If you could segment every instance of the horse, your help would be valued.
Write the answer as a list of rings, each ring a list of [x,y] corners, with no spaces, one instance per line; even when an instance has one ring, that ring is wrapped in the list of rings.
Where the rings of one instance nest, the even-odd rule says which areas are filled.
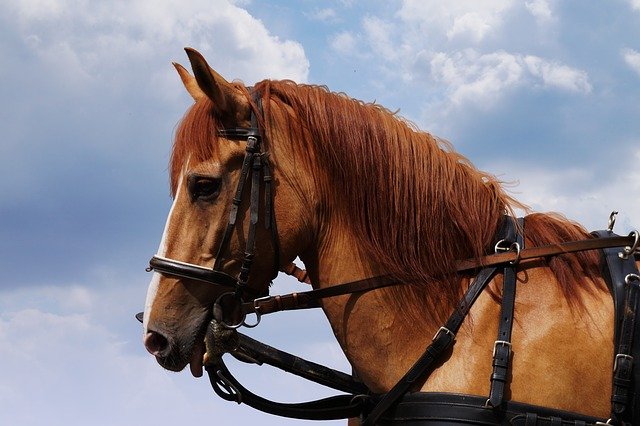
[[[340,346],[361,382],[374,394],[383,394],[393,388],[423,353],[477,276],[478,268],[459,272],[456,267],[462,259],[481,259],[492,253],[501,224],[519,209],[527,212],[522,225],[515,225],[523,234],[522,247],[558,246],[562,242],[594,238],[579,224],[555,213],[533,213],[506,192],[497,177],[479,170],[445,141],[435,137],[378,104],[362,102],[320,86],[265,79],[250,89],[240,82],[229,82],[213,70],[199,52],[186,48],[194,76],[179,64],[173,63],[193,102],[177,128],[169,168],[173,202],[156,257],[218,271],[226,277],[243,276],[241,300],[250,302],[266,294],[275,275],[297,258],[304,263],[310,283],[315,290],[383,275],[396,284],[369,291],[324,298],[320,303]],[[511,341],[511,365],[505,399],[606,419],[610,417],[614,342],[614,308],[611,293],[601,273],[602,260],[595,250],[520,260],[515,271],[516,288]],[[206,285],[185,275],[154,273],[147,293],[143,323],[144,345],[163,368],[178,372],[188,365],[194,377],[202,376],[208,350],[204,341],[214,301],[235,296],[227,287]],[[492,277],[471,307],[455,336],[455,344],[414,391],[487,396],[490,388],[505,280],[499,273]],[[269,195],[263,186],[251,187],[251,196],[242,196],[242,183],[262,167],[246,161],[257,156],[271,169]],[[240,137],[242,129],[260,128],[264,152],[247,154],[252,136]],[[258,217],[254,203],[270,212]],[[273,226],[255,226],[273,217]]]

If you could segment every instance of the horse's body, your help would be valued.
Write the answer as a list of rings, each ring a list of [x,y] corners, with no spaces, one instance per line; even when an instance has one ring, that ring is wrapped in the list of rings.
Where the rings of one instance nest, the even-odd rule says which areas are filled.
[[[379,275],[391,275],[404,285],[370,292],[326,299],[322,305],[337,339],[359,377],[374,392],[388,391],[420,356],[473,277],[455,274],[455,261],[489,253],[502,213],[520,205],[503,192],[497,179],[479,171],[443,143],[415,129],[379,106],[363,104],[320,88],[264,80],[253,89],[260,94],[264,107],[264,133],[275,182],[275,215],[278,226],[280,267],[298,257],[304,262],[314,289]],[[524,262],[519,266],[513,332],[513,357],[508,399],[608,418],[612,378],[614,317],[611,295],[599,273],[598,253],[582,253]],[[184,83],[196,102],[184,118],[177,133],[171,164],[172,191],[175,199],[158,254],[211,268],[225,227],[246,144],[215,135],[218,128],[247,127],[253,106],[244,85],[228,83],[213,71],[197,52],[188,50],[196,78],[177,66]],[[145,345],[165,368],[179,371],[189,363],[194,376],[202,374],[203,335],[210,308],[221,291],[211,286],[156,274],[150,287],[145,310]],[[421,390],[488,395],[492,352],[497,335],[502,277],[498,276],[473,306],[458,335],[451,356],[428,377]],[[526,246],[536,246],[589,237],[581,227],[558,216],[535,214],[525,218]],[[257,230],[256,254],[248,285],[259,293],[265,290],[274,272],[274,248],[267,231]],[[221,268],[232,275],[238,273],[247,238],[248,202],[240,204],[238,222]]]

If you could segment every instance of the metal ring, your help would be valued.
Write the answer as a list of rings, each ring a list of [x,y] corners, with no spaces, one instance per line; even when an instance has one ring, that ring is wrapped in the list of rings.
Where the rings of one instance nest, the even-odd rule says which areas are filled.
[[[253,328],[260,324],[261,318],[262,315],[258,312],[254,312],[256,316],[256,320],[254,324],[247,323],[246,320],[247,316],[245,313],[244,317],[244,321],[243,319],[241,326],[242,325],[248,328]]]
[[[634,236],[634,243],[630,246],[626,246],[623,250],[622,252],[618,253],[619,257],[624,260],[628,259],[630,255],[631,255],[637,250],[640,245],[640,232],[637,231],[639,230],[634,230],[628,235],[629,237]]]
[[[513,242],[510,247],[509,250],[510,251],[515,248],[516,254],[516,259],[510,262],[511,265],[515,265],[519,263],[521,255],[521,248],[519,243],[517,242]]]
[[[214,316],[215,320],[225,328],[230,329],[237,329],[245,324],[246,317],[246,313],[242,315],[240,321],[236,324],[229,324],[224,320],[223,315],[222,307],[220,301],[225,297],[232,296],[235,300],[236,296],[234,292],[227,292],[220,295],[214,304],[213,311]],[[256,323],[254,326],[258,324]]]
[[[638,282],[640,282],[640,275],[632,273],[628,274],[627,274],[625,278],[625,283],[629,285],[630,285],[632,280],[634,280]]]

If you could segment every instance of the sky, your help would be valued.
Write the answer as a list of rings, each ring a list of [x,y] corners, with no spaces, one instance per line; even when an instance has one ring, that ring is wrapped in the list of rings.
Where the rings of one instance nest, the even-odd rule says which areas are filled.
[[[192,102],[170,62],[188,63],[183,48],[190,45],[203,53],[212,67],[228,79],[252,84],[266,78],[321,84],[367,102],[376,101],[454,145],[478,167],[510,183],[509,191],[536,211],[557,211],[593,230],[605,228],[610,211],[619,210],[616,232],[627,235],[640,221],[640,0],[584,1],[573,0],[477,1],[400,0],[262,1],[193,0],[188,2],[143,0],[0,0],[0,309],[0,425],[168,425],[207,421],[220,425],[259,422],[270,425],[306,423],[281,419],[217,398],[204,378],[162,370],[141,345],[141,327],[132,316],[142,309],[150,276],[144,270],[157,248],[170,205],[167,165],[176,124]],[[349,368],[321,311],[272,315],[248,335],[346,372]],[[295,402],[333,394],[327,390],[268,368],[230,363],[232,370],[253,390],[277,400]],[[285,293],[301,287],[287,278],[277,278],[273,291]]]

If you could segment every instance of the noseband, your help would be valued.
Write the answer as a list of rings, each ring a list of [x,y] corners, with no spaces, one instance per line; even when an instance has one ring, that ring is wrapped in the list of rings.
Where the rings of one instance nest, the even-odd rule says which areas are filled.
[[[252,299],[266,294],[247,286],[255,256],[256,246],[256,232],[259,220],[260,208],[260,195],[261,179],[264,184],[264,227],[271,232],[275,269],[274,278],[278,271],[280,262],[279,255],[279,244],[273,204],[272,175],[267,153],[262,151],[263,136],[259,124],[258,116],[263,117],[261,96],[253,90],[251,97],[253,102],[251,110],[250,127],[226,128],[218,130],[218,136],[228,139],[246,141],[247,145],[240,176],[231,206],[227,225],[215,257],[213,269],[156,255],[150,261],[148,271],[155,271],[162,274],[208,283],[228,289],[228,291],[219,296],[214,305],[214,318],[229,328],[236,328],[242,325],[253,326],[258,324],[248,325],[245,321],[247,315],[243,314],[239,322],[231,322],[224,318],[223,305],[239,306],[243,301],[243,296],[247,295]],[[250,220],[244,256],[239,273],[235,278],[222,270],[225,255],[229,250],[229,242],[236,226],[238,211],[243,199],[244,188],[250,174],[251,182],[249,201]]]

